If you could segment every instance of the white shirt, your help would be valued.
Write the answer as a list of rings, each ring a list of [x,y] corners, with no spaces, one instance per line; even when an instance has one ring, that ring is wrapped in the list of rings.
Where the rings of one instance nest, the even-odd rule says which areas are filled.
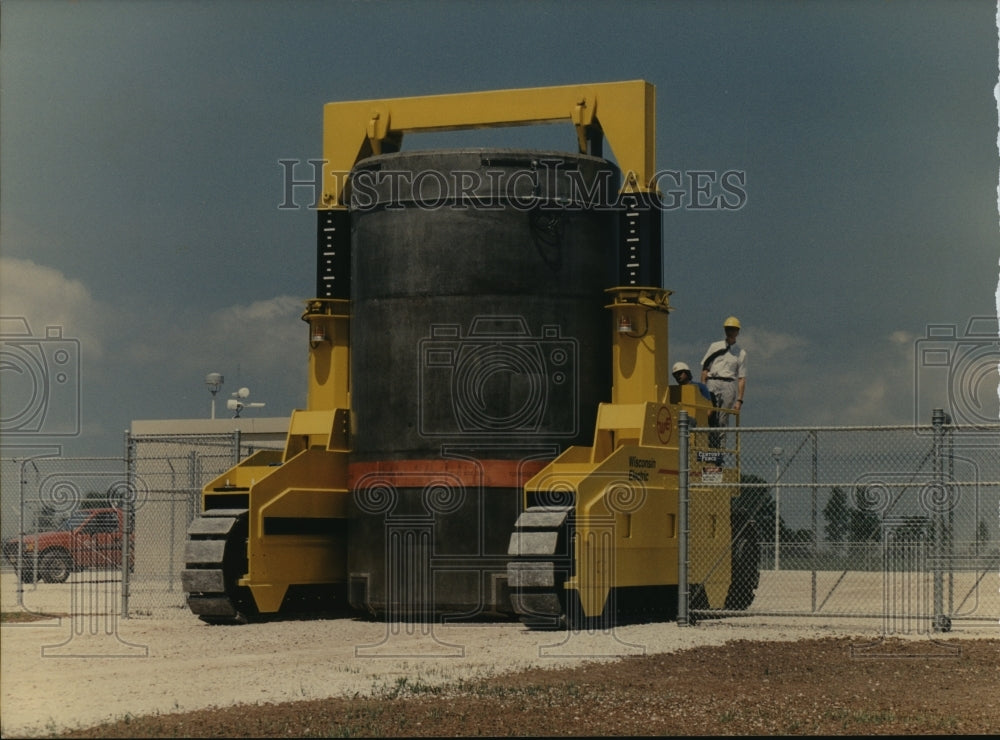
[[[746,378],[746,352],[736,343],[727,346],[725,339],[711,344],[701,363],[703,368],[710,356],[721,350],[725,350],[714,359],[708,369],[709,378],[715,377],[732,378]]]

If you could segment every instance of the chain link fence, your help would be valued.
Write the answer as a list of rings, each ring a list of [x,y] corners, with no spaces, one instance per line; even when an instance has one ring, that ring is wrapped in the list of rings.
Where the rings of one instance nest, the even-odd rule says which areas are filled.
[[[259,443],[247,444],[239,433],[192,435],[127,435],[124,458],[73,458],[45,457],[0,460],[2,479],[2,527],[5,580],[16,580],[16,605],[35,611],[52,610],[48,593],[62,583],[71,613],[81,610],[130,616],[189,616],[180,580],[189,523],[199,512],[202,486],[263,446]],[[120,513],[118,523],[88,525],[85,512],[105,513],[108,509]],[[70,565],[65,573],[51,565],[57,548]]]
[[[189,616],[181,583],[188,525],[200,513],[202,488],[207,482],[220,475],[257,449],[243,443],[239,431],[227,434],[187,435],[129,435],[128,454],[131,480],[135,489],[137,516],[136,572],[131,585],[128,606],[128,616],[163,615],[172,611]]]
[[[681,621],[716,615],[736,615],[765,622],[772,616],[869,617],[883,620],[886,631],[948,629],[953,620],[999,620],[1000,609],[1000,426],[961,427],[937,418],[928,427],[733,428],[720,439],[716,430],[694,428],[681,435],[690,465],[681,475],[682,593],[690,597],[681,607]],[[16,581],[18,605],[37,610],[45,591],[60,587],[45,577],[38,550],[23,546],[34,535],[63,526],[79,511],[97,506],[120,510],[127,537],[96,533],[93,541],[120,550],[67,577],[74,594],[70,610],[98,608],[131,617],[176,615],[190,618],[180,582],[188,525],[199,512],[202,486],[266,444],[247,445],[237,432],[220,435],[130,435],[123,458],[41,458],[1,460],[5,582]],[[26,568],[35,568],[33,578],[16,578]]]
[[[128,560],[135,553],[126,546],[135,519],[128,515],[130,498],[126,465],[123,458],[65,458],[39,456],[23,459],[0,460],[0,489],[3,493],[1,516],[4,570],[18,577],[17,603],[23,606],[25,586],[36,590],[39,584],[74,582],[115,583],[115,597],[120,596],[121,573],[130,567]]]
[[[927,427],[747,428],[727,431],[722,449],[713,429],[690,429],[687,441],[689,465],[686,498],[691,523],[688,555],[690,583],[689,613],[692,618],[736,613],[764,620],[768,615],[882,618],[885,632],[946,631],[954,620],[999,620],[1000,610],[1000,426],[953,426],[943,414],[937,414]],[[698,590],[702,583],[733,582],[724,600],[705,601]],[[699,547],[694,538],[705,519],[714,522],[719,544],[714,548]]]

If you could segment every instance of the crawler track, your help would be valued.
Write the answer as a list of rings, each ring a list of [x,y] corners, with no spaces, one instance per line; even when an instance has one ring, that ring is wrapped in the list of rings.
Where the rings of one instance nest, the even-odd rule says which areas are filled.
[[[573,566],[571,528],[573,507],[542,506],[528,508],[518,516],[509,546],[508,581],[513,609],[523,623],[532,630],[554,630],[565,629],[573,623],[573,615],[567,607],[567,592],[562,585],[571,575]]]
[[[249,589],[238,585],[238,581],[247,571],[247,509],[219,509],[205,511],[189,525],[185,554],[186,568],[182,573],[182,585],[189,607],[201,620],[211,624],[244,624],[258,614]]]
[[[534,630],[594,629],[635,622],[674,620],[678,612],[676,584],[654,584],[611,589],[602,614],[589,617],[585,616],[576,589],[565,589],[565,584],[575,573],[573,541],[575,525],[573,506],[539,506],[526,509],[517,519],[509,544],[508,582],[512,606],[522,623]],[[758,554],[758,534],[755,522],[734,513],[734,532],[739,533],[733,542],[731,582],[724,609],[742,611],[752,604],[759,577]],[[691,610],[710,610],[703,584],[690,584],[689,604]]]

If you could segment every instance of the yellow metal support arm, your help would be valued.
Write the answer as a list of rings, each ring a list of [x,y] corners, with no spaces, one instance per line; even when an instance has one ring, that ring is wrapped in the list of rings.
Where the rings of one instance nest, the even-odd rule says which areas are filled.
[[[398,150],[404,133],[443,131],[553,123],[569,121],[576,127],[580,153],[587,153],[587,145],[593,134],[604,134],[624,175],[623,192],[655,192],[655,89],[648,81],[634,81],[603,83],[332,103],[324,105],[324,145],[323,208],[347,208],[347,174],[359,160],[371,155]]]

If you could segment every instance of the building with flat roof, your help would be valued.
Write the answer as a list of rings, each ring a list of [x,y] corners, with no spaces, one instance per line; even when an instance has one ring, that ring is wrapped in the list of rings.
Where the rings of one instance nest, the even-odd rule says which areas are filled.
[[[287,434],[290,417],[242,417],[238,418],[132,420],[130,431],[133,436],[176,436],[191,435],[198,436],[227,435],[238,430],[244,442],[249,443],[254,442],[267,443],[268,447],[283,446]]]

